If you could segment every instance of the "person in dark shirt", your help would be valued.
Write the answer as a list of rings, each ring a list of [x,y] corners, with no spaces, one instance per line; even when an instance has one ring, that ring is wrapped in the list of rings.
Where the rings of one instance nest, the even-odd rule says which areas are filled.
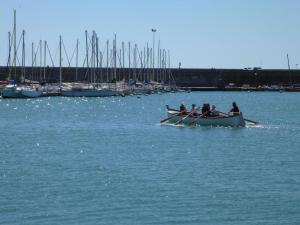
[[[235,101],[234,103],[233,101],[232,105],[232,109],[229,111],[232,112],[234,114],[239,114],[239,112],[240,112],[238,107]]]
[[[210,116],[210,105],[207,103],[203,104],[203,106],[201,112],[202,110],[202,117],[205,117]]]
[[[180,107],[179,111],[181,115],[186,115],[187,113],[186,106],[185,108],[184,104],[181,104]]]

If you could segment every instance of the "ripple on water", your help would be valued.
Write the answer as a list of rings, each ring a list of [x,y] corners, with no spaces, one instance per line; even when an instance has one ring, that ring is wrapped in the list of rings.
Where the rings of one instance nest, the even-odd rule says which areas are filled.
[[[200,92],[143,96],[138,100],[136,96],[123,98],[70,98],[62,97],[21,100],[8,100],[0,99],[0,124],[1,128],[0,159],[0,224],[109,224],[237,224],[296,224],[300,219],[299,163],[300,159],[300,117],[298,95],[285,93],[278,98],[269,93]],[[166,116],[165,105],[177,107],[183,100],[188,107],[193,103],[200,105],[204,102],[212,102],[225,112],[234,98],[247,117],[260,122],[256,126],[248,125],[244,128],[164,126],[159,123],[160,119]],[[288,117],[281,112],[290,107],[290,113]]]

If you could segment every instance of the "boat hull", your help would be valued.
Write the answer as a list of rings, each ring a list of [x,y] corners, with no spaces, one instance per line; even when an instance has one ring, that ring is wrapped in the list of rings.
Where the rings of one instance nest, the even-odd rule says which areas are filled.
[[[195,117],[190,116],[186,118],[184,117],[186,116],[173,116],[175,115],[171,113],[167,113],[169,117],[173,117],[167,122],[173,124],[179,123],[184,125],[213,126],[234,127],[244,127],[245,125],[245,121],[241,112],[239,115],[226,116],[206,117],[199,117],[201,116]]]
[[[2,91],[2,98],[24,98],[24,96],[22,94],[22,89],[18,87],[14,86],[10,86],[12,87],[5,87]]]
[[[21,94],[24,96],[22,97],[29,98],[34,98],[41,97],[43,95],[42,91],[36,90],[25,90],[27,89],[23,90],[22,89]]]
[[[151,90],[144,88],[146,89],[133,89],[133,93],[136,95],[140,95],[151,94]]]

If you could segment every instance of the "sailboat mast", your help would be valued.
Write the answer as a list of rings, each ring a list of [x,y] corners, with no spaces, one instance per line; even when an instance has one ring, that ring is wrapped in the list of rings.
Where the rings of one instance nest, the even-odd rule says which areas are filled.
[[[102,66],[103,61],[103,54],[101,50],[100,52],[100,82],[103,83],[103,69],[102,71],[103,65]]]
[[[25,30],[23,30],[22,33],[22,43],[23,41],[22,46],[22,76],[25,82]]]
[[[32,42],[32,66],[31,79],[33,79],[34,69],[34,42]]]
[[[14,26],[13,30],[14,34],[13,33],[14,39],[13,38],[14,46],[14,60],[13,58],[14,66],[14,77],[16,80],[16,67],[17,53],[16,38],[16,10],[14,10]]]
[[[153,35],[153,41],[152,56],[152,78],[154,81],[155,77],[154,79],[155,69],[154,71],[155,65],[155,37],[156,29],[152,29]]]
[[[44,82],[46,79],[46,50],[47,42],[48,41],[44,40],[44,72],[43,70]]]
[[[113,36],[115,37],[114,40],[114,46],[113,50],[114,50],[113,54],[114,58],[114,79],[117,80],[116,74],[117,60],[117,56],[116,43],[117,39],[116,41],[116,34]]]
[[[134,54],[133,58],[134,56],[133,61],[133,70],[134,68],[133,73],[134,71],[133,76],[134,81],[136,81],[136,76],[137,78],[136,73],[136,69],[137,65],[135,64],[137,64],[136,60],[137,60],[136,56],[137,58],[136,54],[137,56],[136,49],[136,43],[134,46],[134,53],[132,54]]]
[[[76,81],[78,81],[78,43],[79,45],[78,40],[77,38],[76,49]]]
[[[88,46],[88,37],[87,30],[85,31],[86,43],[86,54],[87,68],[89,71],[89,61]]]
[[[146,78],[146,73],[145,75],[146,70],[145,72],[146,64],[146,49],[144,46],[143,53],[143,81],[145,84]]]
[[[41,39],[39,43],[40,53],[40,82],[42,79],[42,41]]]
[[[160,70],[160,40],[158,40],[158,50],[157,54],[158,58],[157,59],[157,81],[160,81],[161,80],[159,72]]]
[[[8,60],[9,74],[9,79],[11,79],[11,34],[12,33],[8,32],[8,37],[9,41],[8,39],[9,45],[9,51]]]
[[[168,50],[168,78],[170,81],[171,83],[171,77],[170,64],[170,50]]]
[[[149,48],[148,43],[147,41],[146,52],[146,79],[148,82],[149,78]]]
[[[99,81],[98,75],[99,73],[98,74],[99,64],[99,48],[98,44],[99,40],[98,36],[96,34],[96,61],[97,75],[97,80]]]
[[[106,64],[107,62],[106,69],[106,81],[109,82],[109,68],[108,70],[109,62],[109,40],[107,40],[106,45],[106,52],[107,50],[106,57],[107,55]]]
[[[130,72],[131,64],[131,44],[129,41],[128,45],[129,51],[129,67],[128,68],[129,78],[128,78],[130,82],[131,76],[131,70]]]
[[[159,63],[160,61],[159,68],[159,74],[161,81],[162,79],[164,83],[165,82],[162,76],[162,51],[160,48],[159,57]]]
[[[125,71],[124,73],[125,69],[125,54],[124,56],[125,53],[124,46],[125,48],[124,43],[123,41],[122,44],[122,62],[123,74],[123,78],[122,79],[126,78],[125,77]]]
[[[60,88],[62,85],[62,56],[61,51],[62,39],[60,34],[59,39],[60,39],[59,46],[60,61],[60,75],[59,79],[60,81],[59,80],[60,84]]]
[[[95,83],[95,31],[93,31],[92,34],[92,49],[91,64],[91,68],[92,66],[91,73],[91,83]]]

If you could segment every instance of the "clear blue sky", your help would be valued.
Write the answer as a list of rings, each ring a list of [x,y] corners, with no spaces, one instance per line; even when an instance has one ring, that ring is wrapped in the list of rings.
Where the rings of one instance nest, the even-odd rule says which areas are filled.
[[[101,0],[0,0],[0,61],[2,65],[6,63],[8,48],[7,33],[13,29],[13,9],[17,9],[17,19],[18,31],[19,35],[22,29],[26,29],[27,61],[31,65],[31,41],[37,43],[40,39],[47,40],[53,55],[57,49],[59,33],[62,37],[70,55],[75,47],[76,38],[80,39],[82,56],[84,52],[84,33],[86,29],[90,31],[96,30],[102,42],[113,37],[116,32],[119,41],[134,42],[143,47],[147,41],[152,44],[151,28],[157,28],[156,38],[161,40],[163,46],[171,51],[172,66],[178,66],[178,62],[182,62],[182,67],[189,68],[239,68],[259,66],[265,68],[287,68],[286,53],[289,53],[292,69],[298,64],[300,69],[300,1],[296,0],[204,0],[153,0],[149,1],[135,0],[117,0],[111,1]]]

